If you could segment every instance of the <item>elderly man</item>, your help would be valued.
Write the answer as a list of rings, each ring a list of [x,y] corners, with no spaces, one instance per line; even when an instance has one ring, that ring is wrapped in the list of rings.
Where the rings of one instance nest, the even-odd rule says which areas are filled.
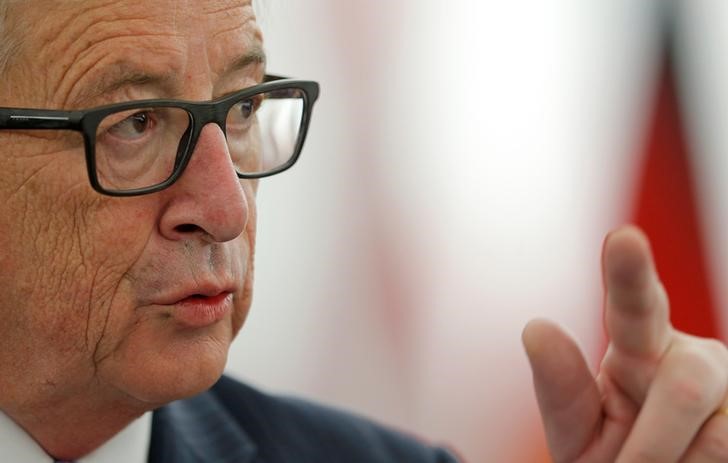
[[[0,133],[2,144],[0,191],[0,312],[4,320],[0,344],[0,461],[22,462],[80,461],[169,462],[454,462],[451,454],[361,419],[295,399],[271,397],[222,376],[229,345],[244,323],[251,299],[255,236],[257,179],[283,171],[297,161],[319,88],[315,83],[266,76],[262,39],[249,0],[62,1],[3,1]],[[595,380],[573,342],[550,323],[533,322],[523,336],[533,366],[536,388],[554,458],[559,462],[658,461],[718,462],[728,460],[728,415],[722,412],[728,383],[728,356],[722,344],[677,333],[669,326],[666,298],[653,269],[646,239],[629,227],[613,234],[605,245],[606,319],[612,345]]]

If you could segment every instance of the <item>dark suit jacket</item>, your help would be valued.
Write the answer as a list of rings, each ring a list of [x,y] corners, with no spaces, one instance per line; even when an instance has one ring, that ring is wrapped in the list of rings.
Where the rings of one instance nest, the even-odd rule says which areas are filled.
[[[298,399],[271,396],[224,376],[208,391],[190,399],[175,402],[154,411],[149,458],[149,463],[190,463],[194,462],[233,463],[455,463],[455,458],[445,450],[427,446],[410,437],[378,425],[359,417]]]

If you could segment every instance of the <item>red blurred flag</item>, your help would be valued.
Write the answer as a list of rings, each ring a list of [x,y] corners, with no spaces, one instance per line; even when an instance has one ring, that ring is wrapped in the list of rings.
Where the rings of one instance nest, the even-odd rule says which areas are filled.
[[[656,100],[656,105],[643,157],[644,163],[635,205],[635,222],[645,230],[650,238],[658,270],[671,301],[671,319],[675,327],[683,331],[702,336],[715,337],[719,336],[713,293],[709,285],[701,220],[698,213],[690,153],[681,119],[674,75],[668,59],[666,58]]]

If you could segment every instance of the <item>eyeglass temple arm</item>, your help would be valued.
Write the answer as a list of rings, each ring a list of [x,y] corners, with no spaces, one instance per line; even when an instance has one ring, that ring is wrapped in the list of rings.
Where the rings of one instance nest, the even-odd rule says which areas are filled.
[[[79,118],[74,112],[66,111],[40,110],[32,110],[8,108],[0,108],[0,129],[24,129],[28,130],[39,129],[78,129]]]

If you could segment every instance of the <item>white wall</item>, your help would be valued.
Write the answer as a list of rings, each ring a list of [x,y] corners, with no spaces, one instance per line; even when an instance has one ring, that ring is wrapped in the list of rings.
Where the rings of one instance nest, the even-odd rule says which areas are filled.
[[[628,217],[638,153],[654,70],[656,0],[443,1],[425,0],[263,0],[259,11],[267,42],[270,72],[318,80],[323,88],[301,162],[290,172],[261,182],[256,297],[251,315],[230,357],[230,372],[271,390],[299,394],[350,408],[435,440],[453,444],[471,461],[522,461],[529,454],[527,433],[537,445],[541,438],[527,364],[520,345],[520,331],[528,319],[541,315],[556,319],[571,329],[593,358],[601,343],[599,253],[603,234]]]

